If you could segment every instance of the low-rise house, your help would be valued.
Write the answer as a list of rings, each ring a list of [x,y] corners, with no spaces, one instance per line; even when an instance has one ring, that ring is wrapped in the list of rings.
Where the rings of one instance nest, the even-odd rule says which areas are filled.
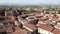
[[[36,25],[38,22],[38,20],[34,17],[36,16],[30,16],[32,17],[27,17],[27,19],[28,23]]]
[[[48,26],[45,24],[39,24],[38,29],[38,33],[43,34],[52,34],[52,32],[50,32],[54,29],[52,28],[54,27]]]
[[[19,26],[19,22],[17,21],[15,21],[14,25]]]
[[[28,34],[28,31],[27,30],[23,30],[19,27],[14,27],[15,31],[11,33],[8,34]]]
[[[20,17],[23,19],[26,19],[24,18],[29,17],[24,14],[19,16]]]
[[[39,14],[35,16],[36,18],[34,19],[38,19],[38,20],[42,18],[44,16],[40,14]]]
[[[0,27],[0,32],[6,32],[4,31],[9,32],[13,32],[12,26],[4,26],[3,28],[3,25],[1,29]]]
[[[25,14],[28,16],[35,16],[36,14],[37,13],[33,13],[29,14]]]
[[[20,30],[22,31],[17,31],[9,34],[28,34],[28,31],[24,30]]]
[[[58,24],[54,26],[55,28],[60,30],[60,23],[56,23]]]
[[[42,17],[41,20],[44,20],[42,21],[49,19],[46,17]]]
[[[23,26],[24,28],[32,32],[37,29],[34,25],[26,23],[24,23]]]
[[[26,18],[27,20],[32,19],[36,18],[34,17],[36,16],[30,16]]]
[[[55,29],[51,32],[54,34],[60,34],[60,30],[59,29]]]
[[[46,24],[48,24],[53,23],[49,20],[42,21]]]
[[[39,24],[47,24],[43,22],[44,21],[39,20],[38,23]]]

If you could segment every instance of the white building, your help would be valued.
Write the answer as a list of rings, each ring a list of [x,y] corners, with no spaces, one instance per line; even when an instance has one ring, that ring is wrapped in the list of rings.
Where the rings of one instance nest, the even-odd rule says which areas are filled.
[[[39,24],[38,29],[38,33],[43,34],[54,34],[51,32],[53,29],[53,27],[45,25],[46,24]]]

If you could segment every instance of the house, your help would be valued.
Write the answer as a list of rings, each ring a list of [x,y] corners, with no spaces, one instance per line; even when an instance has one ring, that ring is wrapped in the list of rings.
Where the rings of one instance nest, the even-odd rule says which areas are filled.
[[[24,30],[20,30],[22,31],[17,31],[9,34],[28,34],[28,31]]]
[[[37,18],[34,18],[39,20],[40,19],[45,15],[38,14],[35,16]]]
[[[51,32],[54,34],[60,34],[60,30],[59,29],[55,29]]]
[[[50,24],[53,23],[49,20],[42,21],[46,24]]]
[[[16,26],[18,27],[14,27],[15,31],[11,33],[8,34],[28,34],[28,31],[26,30],[22,30],[20,27]]]
[[[38,24],[42,23],[40,24],[47,24],[42,21],[40,19],[38,22]]]
[[[32,17],[27,17],[28,23],[36,25],[38,22],[38,20],[34,17],[36,16],[30,16]]]
[[[17,21],[15,21],[14,25],[19,26],[19,22]]]
[[[26,18],[27,20],[32,19],[36,18],[34,17],[36,16],[30,16]]]
[[[54,26],[55,28],[60,30],[60,23],[56,23],[58,24]]]
[[[45,17],[42,17],[41,20],[47,20],[49,18]]]
[[[31,14],[26,14],[26,16],[35,16],[37,14],[35,13],[29,13]]]
[[[8,20],[6,19],[8,18],[4,16],[0,16],[0,21]]]
[[[52,34],[52,32],[51,32],[54,28],[50,26],[48,26],[45,24],[39,24],[38,27],[38,33],[43,34]]]
[[[13,15],[12,11],[5,11],[5,16],[9,16]]]
[[[32,32],[37,29],[36,28],[34,25],[26,23],[24,23],[23,26],[24,28]]]
[[[6,32],[4,31],[9,32],[13,32],[12,26],[8,27],[10,26],[8,26],[0,28],[0,32]]]
[[[23,14],[18,17],[21,17],[23,19],[27,18],[28,16],[25,14]]]

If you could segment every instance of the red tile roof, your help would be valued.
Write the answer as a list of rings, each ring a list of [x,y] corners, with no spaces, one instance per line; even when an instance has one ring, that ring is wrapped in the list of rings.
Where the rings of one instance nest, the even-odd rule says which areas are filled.
[[[55,29],[51,32],[54,34],[60,34],[60,30],[56,29]]]
[[[27,34],[28,31],[26,30],[22,30],[20,27],[16,26],[18,27],[14,27],[15,30],[16,31],[9,34]]]
[[[8,28],[4,28],[0,29],[0,32],[4,32],[10,30],[12,30],[12,27]]]
[[[24,26],[28,27],[30,29],[35,30],[36,28],[34,25],[26,23],[24,23]]]
[[[9,34],[27,34],[28,31],[24,30],[20,30],[22,31],[17,31]]]
[[[18,27],[14,27],[15,31],[18,31],[23,30],[21,28],[17,26]]]
[[[48,26],[44,24],[39,24],[38,28],[42,28],[43,29],[51,32],[54,28],[50,26]]]

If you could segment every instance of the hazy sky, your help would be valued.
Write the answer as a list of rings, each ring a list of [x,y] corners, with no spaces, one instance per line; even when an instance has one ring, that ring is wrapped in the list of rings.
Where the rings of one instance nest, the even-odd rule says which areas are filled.
[[[0,5],[35,5],[46,4],[58,5],[60,5],[60,0],[0,0]]]

